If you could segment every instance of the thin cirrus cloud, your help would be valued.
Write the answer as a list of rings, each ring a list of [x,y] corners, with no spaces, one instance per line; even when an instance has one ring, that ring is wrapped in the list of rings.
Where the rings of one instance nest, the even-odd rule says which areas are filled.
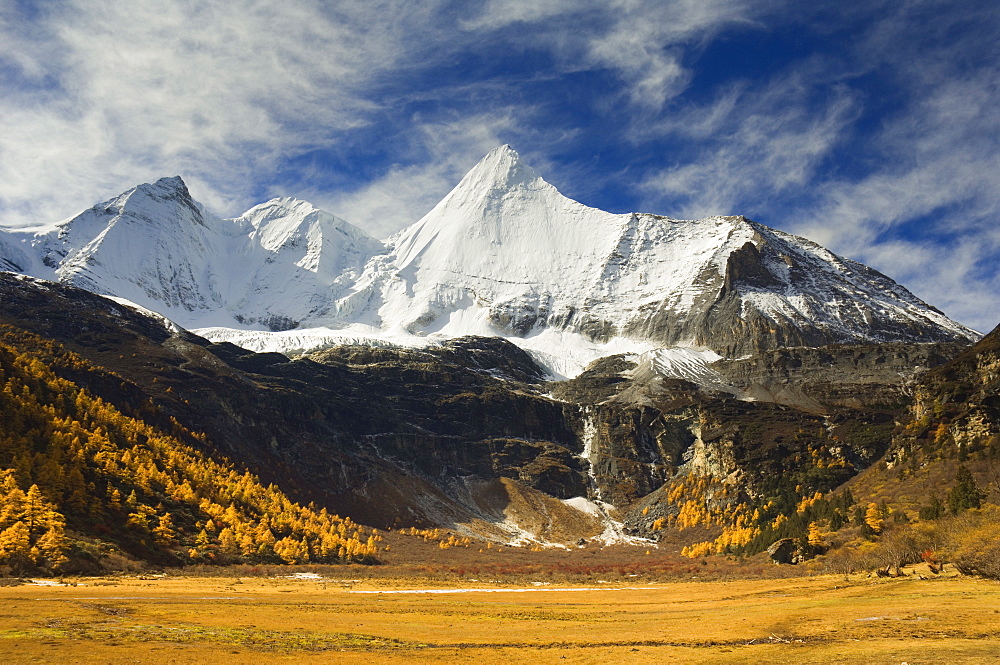
[[[999,15],[994,3],[980,1],[882,0],[861,4],[707,0],[649,3],[632,0],[494,0],[472,4],[452,0],[347,2],[312,0],[154,3],[148,0],[18,0],[0,14],[0,227],[50,224],[138,183],[180,173],[198,199],[220,214],[232,216],[272,195],[300,195],[382,238],[417,219],[438,201],[482,155],[500,143],[511,143],[558,188],[587,204],[619,212],[641,209],[680,217],[741,213],[780,229],[802,234],[890,275],[968,326],[990,329],[1000,317],[997,301],[1000,233],[994,219],[1000,201],[997,97]]]
[[[818,112],[811,112],[805,97],[809,91],[793,76],[761,89],[749,90],[744,85],[727,91],[707,107],[693,107],[682,110],[654,130],[676,136],[684,149],[698,152],[697,157],[681,154],[681,161],[662,170],[650,172],[639,185],[646,194],[645,205],[655,207],[667,206],[677,216],[692,218],[731,213],[742,208],[746,214],[767,209],[768,202],[780,197],[793,197],[810,182],[820,164],[829,154],[857,113],[857,100],[847,89],[836,90]]]
[[[329,12],[321,2],[260,3],[252,2],[210,3],[92,2],[82,1],[50,4],[4,21],[5,87],[19,92],[0,101],[4,130],[0,145],[0,199],[6,212],[42,215],[75,206],[139,181],[175,172],[184,173],[210,205],[225,206],[244,202],[282,159],[335,142],[339,134],[367,126],[380,107],[364,93],[371,80],[402,65],[406,18],[420,26],[422,13],[406,2],[388,8],[372,2],[365,13],[349,2],[343,11]],[[380,10],[398,18],[396,23],[381,20]]]
[[[842,252],[877,267],[910,286],[919,295],[956,318],[982,330],[990,330],[1000,318],[998,259],[1000,255],[1000,226],[995,222],[1000,196],[1000,119],[994,108],[996,88],[977,76],[966,80],[954,80],[943,83],[909,108],[905,120],[880,133],[875,144],[884,160],[865,177],[857,180],[833,179],[823,183],[814,205],[789,230],[801,232]]]
[[[997,50],[988,36],[1000,26],[997,10],[971,3],[953,12],[917,2],[897,11],[873,12],[856,38],[856,49],[813,50],[806,60],[789,60],[767,81],[738,81],[705,103],[680,105],[670,117],[635,129],[632,142],[639,145],[666,135],[674,148],[664,167],[649,169],[639,183],[646,204],[685,217],[742,213],[776,227],[814,239],[836,251],[884,271],[933,304],[974,328],[989,331],[1000,319],[998,266],[1000,228],[994,221],[1000,198],[1000,115],[994,109],[998,91]]]
[[[884,77],[897,102],[880,118],[877,130],[868,133],[863,147],[871,164],[861,175],[835,174],[817,180],[815,201],[788,229],[810,235],[846,254],[881,269],[948,314],[979,330],[991,330],[1000,319],[1000,261],[1000,230],[995,220],[1000,198],[1000,118],[994,104],[1000,89],[1000,53],[994,36],[1000,28],[1000,13],[995,4],[912,2],[887,13],[866,32],[856,54],[858,61]]]

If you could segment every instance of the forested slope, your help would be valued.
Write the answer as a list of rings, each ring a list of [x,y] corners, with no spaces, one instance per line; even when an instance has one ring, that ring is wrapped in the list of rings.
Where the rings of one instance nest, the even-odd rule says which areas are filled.
[[[0,564],[15,572],[77,570],[104,566],[116,557],[129,556],[164,564],[198,562],[333,562],[374,560],[379,536],[345,519],[291,502],[279,488],[262,485],[257,478],[223,459],[213,458],[180,440],[204,437],[172,421],[172,432],[152,426],[139,417],[130,416],[61,375],[87,373],[111,375],[56,343],[10,326],[0,326],[0,525]]]

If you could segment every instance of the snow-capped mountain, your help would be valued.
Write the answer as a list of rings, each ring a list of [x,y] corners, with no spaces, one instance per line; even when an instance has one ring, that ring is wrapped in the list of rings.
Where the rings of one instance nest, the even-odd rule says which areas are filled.
[[[25,247],[20,234],[8,232],[0,229],[0,270],[32,275],[40,272],[44,272],[44,268],[34,253]]]
[[[491,151],[428,215],[384,242],[303,201],[276,198],[232,219],[218,219],[193,200],[179,177],[137,187],[58,225],[53,232],[31,238],[0,237],[0,266],[131,300],[215,339],[225,339],[258,350],[303,350],[340,341],[394,341],[416,345],[438,338],[471,334],[503,336],[529,350],[556,374],[572,375],[597,356],[680,346],[702,354],[706,361],[786,346],[868,342],[972,340],[979,336],[925,304],[890,279],[858,263],[840,258],[811,242],[735,216],[686,221],[647,214],[610,214],[565,198],[506,145]]]
[[[52,275],[42,275],[95,292],[124,298],[160,313],[187,327],[214,325],[279,329],[293,327],[303,320],[324,315],[331,301],[344,291],[369,258],[384,249],[382,244],[348,223],[305,202],[281,197],[255,207],[235,219],[219,219],[193,200],[179,176],[139,186],[59,224],[54,231],[34,238],[30,243]]]
[[[738,217],[716,217],[688,222],[647,214],[612,214],[588,207],[564,197],[506,145],[491,152],[424,218],[388,240],[389,254],[369,264],[361,280],[361,291],[379,295],[372,308],[381,327],[397,326],[419,334],[499,334],[529,339],[546,331],[566,331],[600,343],[615,338],[646,340],[656,345],[708,348],[730,356],[778,346],[868,341],[950,339],[972,334],[886,277],[858,263],[840,258],[815,244]]]

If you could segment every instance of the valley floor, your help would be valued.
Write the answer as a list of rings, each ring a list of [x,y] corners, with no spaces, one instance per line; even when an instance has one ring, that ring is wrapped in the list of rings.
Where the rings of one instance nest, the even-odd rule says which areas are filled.
[[[965,577],[878,579],[829,575],[767,580],[622,584],[502,586],[485,580],[448,584],[417,578],[334,579],[309,573],[291,577],[116,577],[79,579],[62,586],[40,584],[0,587],[0,657],[4,662],[145,663],[405,663],[475,662],[479,664],[544,662],[575,663],[994,663],[1000,653],[1000,583]]]

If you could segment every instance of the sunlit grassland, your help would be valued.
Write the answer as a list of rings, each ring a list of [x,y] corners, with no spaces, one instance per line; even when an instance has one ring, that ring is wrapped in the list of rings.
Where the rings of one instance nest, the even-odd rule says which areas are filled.
[[[354,662],[377,663],[434,662],[506,663],[510,662],[871,663],[994,663],[1000,653],[1000,583],[962,577],[922,580],[914,577],[890,580],[820,576],[794,579],[636,584],[628,588],[613,583],[596,590],[551,585],[513,593],[500,585],[466,583],[466,587],[491,589],[458,593],[358,593],[427,587],[428,580],[378,579],[356,581],[255,578],[112,578],[79,580],[78,586],[0,586],[0,656],[6,662],[147,663]]]

